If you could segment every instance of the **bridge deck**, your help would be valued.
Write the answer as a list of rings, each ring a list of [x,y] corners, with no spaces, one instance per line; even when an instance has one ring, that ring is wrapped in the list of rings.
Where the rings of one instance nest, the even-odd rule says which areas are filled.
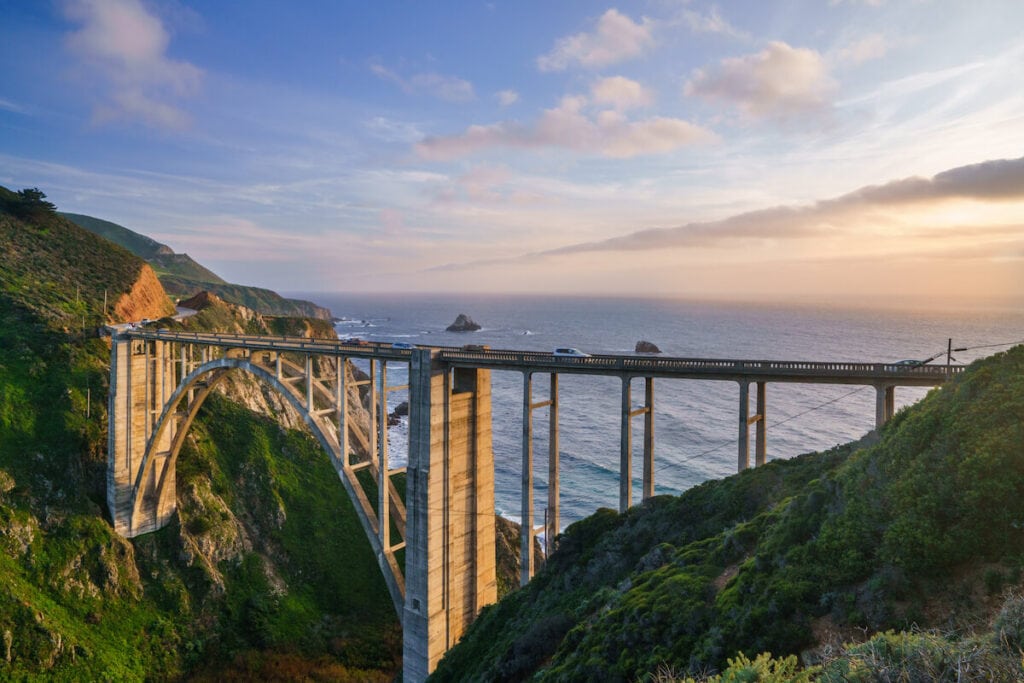
[[[453,366],[512,371],[690,379],[776,382],[919,386],[937,386],[963,370],[962,366],[940,365],[916,366],[887,363],[831,362],[668,357],[653,357],[633,355],[594,355],[583,357],[556,356],[547,352],[456,347],[429,347],[439,350],[440,360]],[[357,344],[341,341],[279,336],[235,335],[144,330],[130,330],[121,336],[212,346],[291,352],[409,362],[413,350],[392,348],[390,344],[366,342]]]

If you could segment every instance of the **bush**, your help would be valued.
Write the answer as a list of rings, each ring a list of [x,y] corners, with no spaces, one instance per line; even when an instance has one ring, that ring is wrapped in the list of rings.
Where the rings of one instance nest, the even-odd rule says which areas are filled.
[[[1024,596],[1016,593],[1007,598],[994,621],[993,628],[997,640],[1004,648],[1013,652],[1024,650]]]

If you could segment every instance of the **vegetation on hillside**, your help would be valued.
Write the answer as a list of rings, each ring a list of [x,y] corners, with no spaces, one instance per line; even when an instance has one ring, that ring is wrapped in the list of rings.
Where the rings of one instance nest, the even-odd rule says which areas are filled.
[[[147,236],[137,233],[115,223],[86,215],[64,212],[58,212],[61,216],[95,234],[123,247],[142,259],[149,260],[158,255],[173,253],[170,247],[160,243]]]
[[[232,679],[388,680],[397,668],[400,651],[399,625],[366,539],[326,457],[307,433],[291,431],[215,395],[202,410],[179,462],[179,523],[128,542],[112,533],[105,498],[108,344],[93,334],[82,335],[80,320],[92,331],[103,319],[103,292],[127,292],[143,261],[56,215],[38,196],[2,191],[0,217],[0,547],[0,679],[93,680],[173,679],[181,676]],[[313,329],[319,322],[282,321],[282,329]]]
[[[124,247],[151,264],[168,294],[174,297],[187,298],[203,291],[209,291],[229,302],[244,306],[260,313],[268,315],[318,318],[330,320],[330,311],[309,301],[286,298],[271,290],[263,288],[229,283],[185,254],[175,254],[171,248],[145,236],[112,222],[80,214],[65,213],[61,214],[80,226]]]
[[[24,190],[18,193],[0,187],[0,292],[19,307],[41,317],[48,325],[68,330],[92,328],[107,322],[103,304],[106,298],[110,310],[119,296],[130,291],[143,265],[143,260],[59,216],[38,190]],[[7,330],[16,335],[18,330]]]
[[[726,670],[737,653],[803,654],[805,663],[824,663],[826,680],[933,680],[935,670],[956,677],[954,664],[975,651],[975,680],[1013,680],[1023,676],[1018,649],[1022,600],[1012,597],[1004,604],[1004,625],[990,632],[989,620],[1001,606],[1005,589],[1020,589],[1024,557],[1024,350],[1022,346],[975,364],[967,373],[895,416],[874,444],[853,444],[766,465],[723,480],[708,482],[678,497],[658,497],[621,515],[606,509],[568,528],[545,568],[529,586],[484,611],[461,642],[442,660],[434,680],[635,680],[667,671],[682,673]],[[918,677],[888,679],[870,666],[919,656]],[[881,633],[832,662],[843,641],[862,641],[871,633]],[[915,626],[945,629],[952,637],[912,630]]]

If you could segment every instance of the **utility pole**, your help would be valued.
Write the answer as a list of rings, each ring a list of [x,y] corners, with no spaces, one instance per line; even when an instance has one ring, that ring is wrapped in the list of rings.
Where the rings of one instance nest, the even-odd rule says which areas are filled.
[[[952,342],[952,338],[949,338],[947,348],[947,366],[951,365]]]

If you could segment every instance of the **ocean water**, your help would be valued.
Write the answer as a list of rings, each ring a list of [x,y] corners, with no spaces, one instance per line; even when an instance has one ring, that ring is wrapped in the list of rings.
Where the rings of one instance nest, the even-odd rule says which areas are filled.
[[[668,356],[787,360],[880,362],[925,358],[946,350],[950,337],[954,347],[984,347],[952,354],[962,364],[1007,348],[993,345],[1024,340],[1024,311],[1012,309],[937,311],[847,309],[800,306],[722,304],[672,300],[507,296],[305,294],[296,294],[328,307],[343,321],[335,326],[340,336],[425,345],[487,344],[494,348],[549,351],[558,346],[572,346],[589,353],[631,354],[638,340],[652,341]],[[655,380],[655,492],[677,494],[706,480],[736,472],[738,387],[734,381]],[[604,507],[618,508],[621,382],[615,377],[559,376],[559,420],[562,521],[564,526]],[[858,438],[874,427],[875,389],[845,385],[768,384],[767,389],[767,458],[771,460],[823,449]],[[510,519],[520,519],[523,374],[497,371],[491,373],[497,511]],[[534,410],[535,520],[544,519],[547,461],[547,410]],[[633,501],[640,500],[643,417],[633,421]],[[407,423],[389,429],[390,458],[394,467],[403,464],[407,453]],[[471,316],[483,329],[470,334],[444,331],[460,312]],[[921,399],[928,389],[898,387],[895,396],[898,409]],[[405,385],[408,369],[404,364],[388,363],[387,385]],[[533,384],[533,401],[547,398],[547,375],[535,374]],[[643,380],[633,382],[634,406],[643,402]],[[389,393],[391,408],[407,398],[407,391]]]

